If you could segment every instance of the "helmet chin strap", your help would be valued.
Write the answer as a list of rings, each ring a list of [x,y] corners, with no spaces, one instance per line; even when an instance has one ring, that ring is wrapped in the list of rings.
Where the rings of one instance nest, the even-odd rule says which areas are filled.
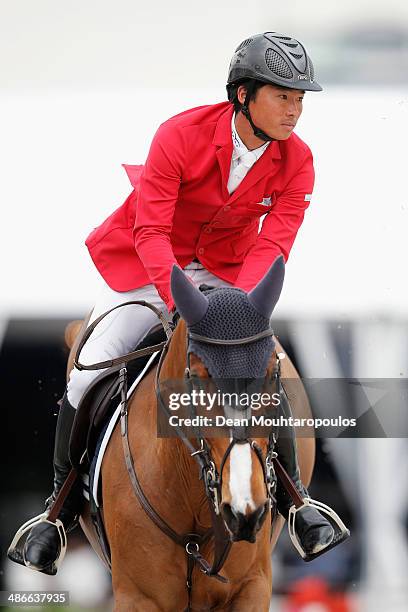
[[[249,107],[249,102],[253,92],[254,84],[254,80],[250,80],[252,81],[248,84],[247,91],[244,103],[241,108],[242,114],[246,117],[250,124],[253,130],[255,136],[266,142],[269,142],[277,140],[268,135],[254,124],[250,114]]]

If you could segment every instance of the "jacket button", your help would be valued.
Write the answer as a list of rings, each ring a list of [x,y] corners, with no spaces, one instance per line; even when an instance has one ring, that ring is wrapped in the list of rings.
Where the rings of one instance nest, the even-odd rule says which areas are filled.
[[[226,212],[227,212],[232,208],[228,205],[226,205],[223,210]]]
[[[204,254],[204,248],[199,248],[198,250],[198,254],[200,255]]]
[[[212,228],[208,226],[207,226],[204,231],[207,233],[211,233],[212,232]]]

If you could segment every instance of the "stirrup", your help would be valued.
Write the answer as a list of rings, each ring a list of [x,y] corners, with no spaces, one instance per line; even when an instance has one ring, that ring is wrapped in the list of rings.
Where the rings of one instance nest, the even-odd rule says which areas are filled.
[[[9,559],[26,567],[32,570],[41,572],[51,575],[55,575],[64,558],[67,547],[67,541],[66,532],[63,524],[60,519],[57,518],[54,522],[48,520],[49,510],[29,520],[21,526],[15,535],[8,549],[7,555]],[[24,546],[27,532],[41,523],[48,523],[56,527],[60,538],[60,551],[57,558],[46,571],[38,569],[30,565],[28,561],[25,559],[24,550]]]
[[[350,532],[335,511],[325,504],[305,496],[303,505],[297,508],[293,504],[289,511],[287,522],[288,522],[288,529],[290,537],[294,546],[304,561],[307,562],[312,560],[333,548],[345,540],[350,536]],[[334,537],[330,544],[329,544],[319,551],[315,553],[307,553],[302,547],[295,529],[295,523],[296,513],[305,506],[309,506],[313,507],[323,514],[329,521],[334,531]]]

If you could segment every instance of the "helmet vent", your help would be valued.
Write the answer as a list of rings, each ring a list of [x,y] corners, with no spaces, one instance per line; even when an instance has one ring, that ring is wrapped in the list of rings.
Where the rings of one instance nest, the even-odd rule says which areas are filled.
[[[300,59],[304,56],[301,54],[297,54],[290,52],[290,55],[294,57],[296,59]]]
[[[285,61],[274,49],[268,48],[265,54],[265,61],[269,69],[276,75],[282,78],[286,78],[288,79],[293,77],[292,71],[289,65]]]
[[[292,40],[292,38],[291,37],[283,36],[273,36],[273,38],[276,38],[280,40]]]
[[[237,52],[242,49],[246,47],[251,43],[253,39],[252,38],[248,38],[241,42],[235,51],[236,52]]]
[[[284,45],[291,48],[295,48],[299,46],[297,43],[289,43],[283,42],[285,43],[281,43]]]
[[[314,73],[314,67],[312,62],[309,57],[309,68],[310,80],[313,81],[314,79],[315,74]]]

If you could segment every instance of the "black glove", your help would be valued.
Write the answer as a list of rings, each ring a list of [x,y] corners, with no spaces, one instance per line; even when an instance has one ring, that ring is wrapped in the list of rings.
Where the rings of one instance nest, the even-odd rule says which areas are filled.
[[[205,284],[201,284],[199,287],[199,290],[203,292],[208,291],[215,289],[215,288],[216,287]]]
[[[180,315],[175,305],[174,307],[171,311],[172,319],[173,328],[175,328],[180,317]]]

